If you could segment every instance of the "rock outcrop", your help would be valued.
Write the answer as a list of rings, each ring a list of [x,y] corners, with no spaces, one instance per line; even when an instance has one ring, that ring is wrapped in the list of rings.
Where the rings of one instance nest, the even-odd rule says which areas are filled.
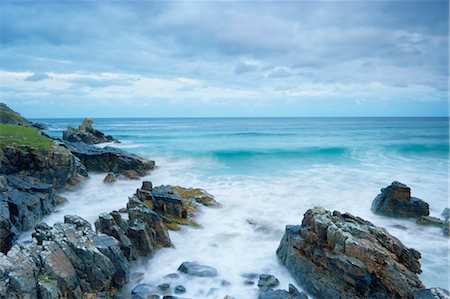
[[[141,188],[137,190],[132,199],[143,203],[152,210],[159,214],[168,228],[172,230],[180,230],[179,224],[184,225],[198,226],[194,219],[198,212],[200,206],[215,207],[220,207],[219,203],[215,201],[213,196],[201,189],[195,188],[185,188],[178,186],[172,186],[164,185],[156,187],[153,187],[151,182],[147,181],[144,181]]]
[[[288,225],[277,251],[278,257],[296,279],[298,283],[303,285],[305,289],[318,298],[413,298],[415,293],[424,287],[416,274],[421,273],[419,259],[421,255],[418,251],[406,247],[397,239],[388,233],[385,229],[375,226],[369,222],[349,214],[342,214],[336,211],[332,213],[322,208],[317,207],[306,211],[301,226]]]
[[[372,211],[375,213],[387,216],[396,217],[405,217],[418,218],[422,216],[429,216],[429,205],[425,201],[411,196],[411,189],[406,185],[396,181],[394,181],[390,186],[381,189],[381,193],[372,201]]]
[[[61,198],[56,194],[55,190],[76,184],[88,175],[80,160],[67,149],[45,136],[36,129],[28,127],[31,123],[14,113],[9,111],[9,124],[0,124],[1,137],[0,142],[0,176],[1,180],[0,207],[0,251],[6,253],[18,237],[19,232],[30,229],[41,220],[43,216],[49,214],[57,204],[61,202]],[[18,120],[19,125],[11,124],[12,120]]]
[[[95,144],[113,142],[120,142],[110,135],[106,135],[102,132],[93,128],[94,121],[89,118],[85,118],[78,128],[74,128],[70,126],[68,126],[67,130],[63,131],[63,140],[70,142],[82,142],[88,144]]]
[[[13,246],[6,256],[0,254],[0,275],[2,279],[0,283],[0,298],[113,298],[119,288],[128,281],[129,267],[129,262],[140,256],[146,256],[153,253],[156,248],[173,246],[166,230],[158,215],[149,209],[142,203],[133,203],[127,209],[127,219],[122,218],[119,212],[103,213],[95,223],[97,232],[93,231],[89,222],[77,216],[65,216],[64,223],[56,223],[52,228],[43,223],[36,226],[32,241]]]
[[[153,161],[144,159],[140,157],[117,148],[106,146],[108,147],[101,148],[80,142],[70,143],[72,142],[65,142],[64,145],[76,156],[80,159],[81,163],[85,166],[88,171],[105,172],[111,172],[116,174],[120,174],[132,172],[137,175],[142,176],[155,167],[155,162]]]

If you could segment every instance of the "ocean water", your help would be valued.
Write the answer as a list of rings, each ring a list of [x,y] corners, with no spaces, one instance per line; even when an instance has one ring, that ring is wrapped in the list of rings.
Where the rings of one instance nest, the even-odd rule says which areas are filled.
[[[159,250],[151,259],[143,259],[134,264],[132,277],[124,292],[129,292],[136,283],[146,283],[156,286],[169,280],[162,277],[175,271],[183,261],[195,261],[215,267],[219,273],[219,278],[182,278],[173,283],[185,285],[187,292],[183,297],[194,298],[223,298],[226,294],[239,298],[257,298],[257,286],[243,285],[242,273],[271,273],[278,277],[284,290],[295,281],[279,262],[275,253],[287,224],[300,224],[306,210],[315,206],[352,213],[385,228],[405,244],[420,251],[423,272],[420,277],[428,287],[437,286],[449,289],[449,239],[444,237],[440,228],[420,226],[412,220],[391,218],[374,215],[370,210],[371,202],[381,189],[396,179],[412,187],[412,195],[426,200],[430,205],[431,215],[438,216],[449,204],[448,188],[449,136],[448,118],[212,118],[208,119],[95,119],[95,127],[122,140],[116,146],[156,161],[158,168],[141,180],[151,180],[155,185],[170,184],[203,188],[213,195],[224,207],[219,209],[203,208],[198,220],[202,227],[198,229],[185,227],[180,232],[169,232],[175,248]],[[77,214],[93,222],[99,213],[123,207],[129,197],[140,185],[142,181],[122,180],[107,186],[102,181],[105,174],[91,174],[90,178],[72,190],[65,192],[68,202],[44,220],[50,224],[62,220],[64,214]],[[76,126],[82,119],[43,119],[49,126],[48,134],[59,138],[68,124]],[[230,282],[230,286],[221,286],[222,279]],[[257,227],[248,223],[257,223]]]

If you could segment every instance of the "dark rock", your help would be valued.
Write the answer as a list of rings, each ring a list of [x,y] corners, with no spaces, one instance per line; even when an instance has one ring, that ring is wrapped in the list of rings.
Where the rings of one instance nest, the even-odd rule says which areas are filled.
[[[275,276],[267,274],[262,274],[259,276],[258,287],[276,288],[279,284],[279,281]]]
[[[185,287],[181,285],[177,285],[174,289],[174,293],[177,294],[182,294],[186,292],[186,291]]]
[[[133,173],[140,176],[145,175],[147,171],[153,169],[155,165],[154,161],[147,160],[140,157],[117,148],[106,146],[108,147],[101,148],[80,142],[64,142],[65,146],[76,156],[80,159],[81,163],[90,171],[121,173],[132,173],[127,171],[133,171]]]
[[[163,292],[166,292],[170,290],[170,285],[169,283],[166,283],[158,285],[158,289]]]
[[[48,128],[48,126],[47,125],[43,123],[34,122],[30,125],[33,127],[39,130],[47,130]]]
[[[114,174],[112,173],[108,173],[105,177],[103,181],[106,183],[112,183],[116,181],[116,178]]]
[[[427,289],[422,289],[416,292],[414,299],[450,299],[450,292],[447,290],[440,288],[431,288]]]
[[[178,271],[179,271],[191,276],[206,277],[214,277],[218,275],[217,271],[215,268],[208,266],[199,264],[198,262],[184,262],[179,266]]]
[[[308,299],[308,295],[307,297],[306,293],[298,291],[298,290],[294,285],[290,284],[289,285],[289,289],[288,294],[289,292],[289,298],[296,299]]]
[[[415,198],[410,196],[410,188],[401,183],[394,181],[390,186],[381,189],[381,193],[372,201],[372,211],[375,213],[387,216],[396,217],[409,217],[416,218],[429,215],[429,205],[421,199]]]
[[[440,226],[444,224],[444,221],[436,217],[428,216],[422,216],[416,220],[416,223],[421,225],[425,225]]]
[[[154,291],[154,287],[150,285],[146,284],[137,284],[132,290],[130,294],[140,296],[136,298],[140,298],[145,299]]]
[[[4,191],[0,193],[0,248],[1,252],[6,253],[16,240],[19,234],[19,232],[29,230],[45,216],[49,214],[59,202],[57,194],[52,185],[43,183],[36,180],[30,181],[24,179],[28,178],[32,178],[13,175],[7,175],[6,179],[8,183]]]
[[[68,126],[67,130],[63,131],[63,140],[70,142],[82,142],[88,144],[95,144],[111,142],[120,142],[114,138],[110,135],[106,135],[102,132],[93,128],[93,120],[89,118],[85,118],[79,128],[75,128]]]
[[[322,208],[314,208],[306,212],[301,226],[287,226],[285,234],[277,251],[278,257],[300,284],[313,295],[322,298],[335,298],[339,297],[356,298],[411,298],[417,290],[422,289],[423,285],[416,274],[421,272],[419,263],[420,253],[416,250],[407,248],[397,239],[389,234],[385,229],[377,227],[367,221],[349,214],[342,214],[336,211],[332,214]]]
[[[141,189],[146,191],[150,191],[151,192],[153,188],[152,182],[148,181],[144,181],[143,180]]]
[[[242,283],[245,285],[250,286],[255,284],[255,282],[250,280],[246,280]]]

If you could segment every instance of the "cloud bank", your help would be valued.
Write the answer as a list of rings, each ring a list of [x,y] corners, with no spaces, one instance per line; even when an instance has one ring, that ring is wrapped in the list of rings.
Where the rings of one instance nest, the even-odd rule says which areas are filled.
[[[448,115],[448,1],[395,1],[243,2],[139,2],[36,2],[2,3],[2,49],[0,53],[2,76],[2,100],[29,117],[116,116],[156,117],[161,116],[371,116]]]

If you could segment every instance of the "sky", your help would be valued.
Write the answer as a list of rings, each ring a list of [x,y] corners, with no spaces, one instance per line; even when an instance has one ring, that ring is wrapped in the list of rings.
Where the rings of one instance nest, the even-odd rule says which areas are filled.
[[[449,1],[412,1],[283,1],[273,2],[239,1],[223,2],[77,1],[29,1],[1,2],[1,48],[0,55],[1,87],[0,100],[27,117],[36,118],[59,117],[221,117],[366,116],[448,116],[449,66]]]

